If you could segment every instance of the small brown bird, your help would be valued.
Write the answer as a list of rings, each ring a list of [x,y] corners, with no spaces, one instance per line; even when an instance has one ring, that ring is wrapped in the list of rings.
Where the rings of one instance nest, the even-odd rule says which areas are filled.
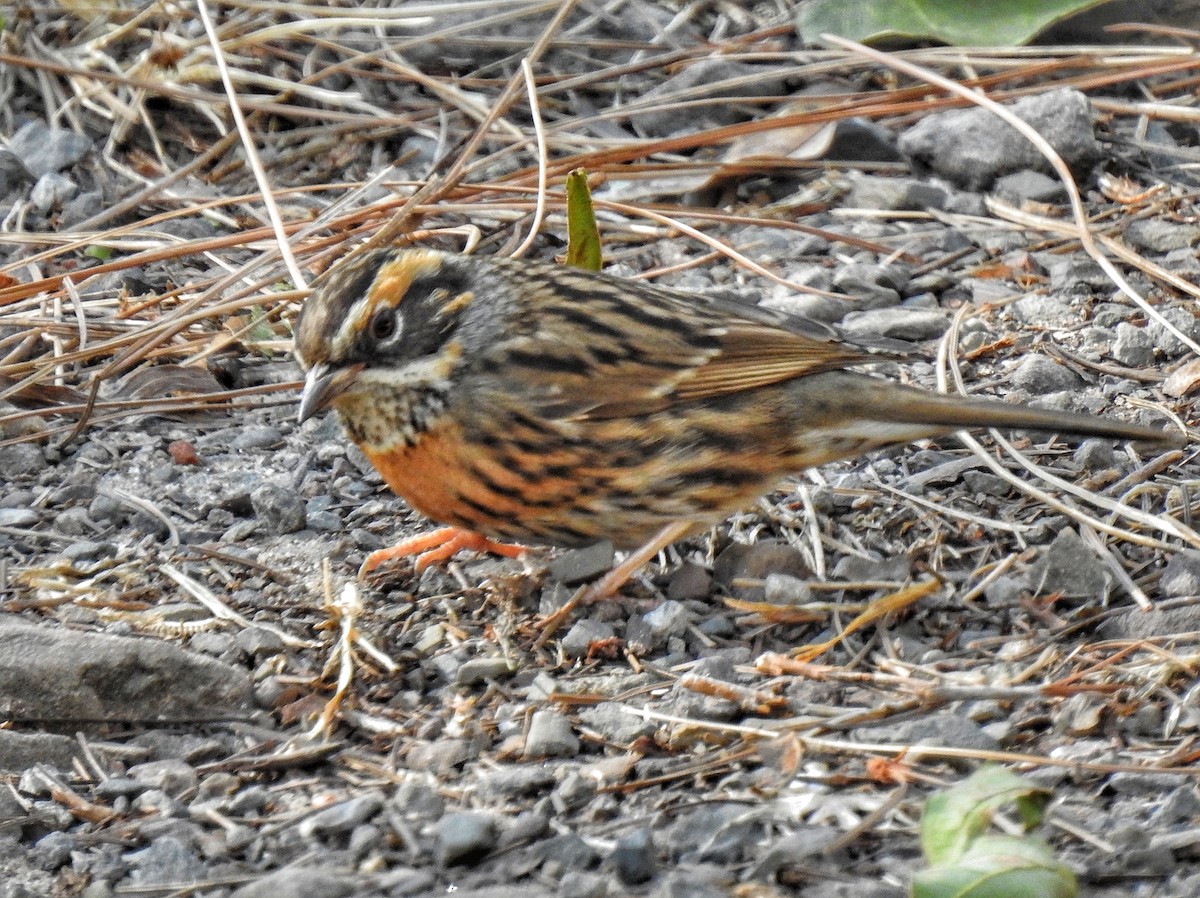
[[[466,547],[518,551],[492,542],[578,547],[606,539],[624,550],[639,547],[618,581],[669,542],[744,508],[806,467],[964,428],[1018,428],[1164,443],[1178,442],[1174,433],[1117,420],[930,393],[846,369],[880,358],[801,320],[733,301],[687,294],[565,266],[404,248],[366,252],[332,269],[318,284],[296,324],[296,348],[307,375],[299,412],[302,421],[331,404],[338,410],[346,430],[396,493],[422,514],[451,527],[371,556],[364,571],[397,554],[421,553],[419,567]]]

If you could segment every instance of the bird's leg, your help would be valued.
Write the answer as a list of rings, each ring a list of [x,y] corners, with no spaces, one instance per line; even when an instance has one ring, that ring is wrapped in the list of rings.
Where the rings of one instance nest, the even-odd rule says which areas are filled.
[[[497,542],[477,533],[453,527],[445,527],[402,541],[391,547],[372,552],[363,563],[358,574],[360,580],[386,562],[395,558],[416,555],[414,567],[416,573],[420,573],[431,565],[448,559],[461,550],[470,550],[515,558],[522,556],[527,551],[524,546]]]
[[[662,549],[697,530],[696,522],[680,521],[665,526],[644,545],[635,550],[597,582],[583,586],[561,607],[534,624],[542,633],[536,644],[541,646],[579,605],[610,598],[642,567],[657,555]]]

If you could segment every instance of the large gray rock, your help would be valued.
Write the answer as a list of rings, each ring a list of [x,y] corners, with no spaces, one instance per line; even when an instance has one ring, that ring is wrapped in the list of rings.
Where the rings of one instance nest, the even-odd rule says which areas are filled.
[[[973,190],[987,189],[1001,176],[1026,169],[1048,171],[1050,165],[1029,140],[989,111],[980,107],[925,116],[899,138],[899,148],[917,165],[926,167],[958,186]],[[1008,106],[1016,116],[1033,126],[1074,169],[1084,169],[1101,158],[1101,150],[1093,132],[1091,107],[1086,96],[1078,91],[1063,89],[1021,99]]]
[[[12,721],[65,725],[73,731],[81,725],[94,722],[203,720],[245,716],[252,708],[252,684],[248,672],[157,639],[112,636],[6,622],[0,623],[0,717]]]

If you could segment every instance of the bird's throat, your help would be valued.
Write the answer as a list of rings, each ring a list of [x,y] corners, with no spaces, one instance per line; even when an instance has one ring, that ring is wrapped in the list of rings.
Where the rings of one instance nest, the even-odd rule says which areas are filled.
[[[370,389],[354,391],[339,398],[335,404],[348,435],[366,453],[376,455],[394,450],[413,447],[444,412],[446,405],[446,392],[431,386],[423,388],[396,390],[381,386],[374,386]]]

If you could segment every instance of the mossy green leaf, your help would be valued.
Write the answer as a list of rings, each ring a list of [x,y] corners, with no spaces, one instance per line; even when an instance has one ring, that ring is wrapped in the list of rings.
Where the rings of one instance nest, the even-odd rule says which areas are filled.
[[[1008,803],[1016,803],[1025,826],[1030,828],[1040,822],[1042,808],[1049,796],[1046,790],[1000,766],[986,764],[965,780],[944,791],[936,793],[928,799],[921,822],[921,844],[927,859],[933,865],[954,863],[962,858],[991,821],[996,809]]]
[[[581,168],[571,171],[566,177],[566,188],[568,228],[568,243],[565,263],[572,266],[598,272],[602,265],[600,238],[587,181],[587,171]]]
[[[807,0],[799,5],[797,16],[798,29],[805,40],[814,41],[824,32],[866,43],[901,40],[934,40],[958,46],[1005,46],[1025,44],[1054,22],[1109,1],[1105,0],[993,0],[987,4],[973,0],[896,0],[889,2],[874,0]]]
[[[913,879],[911,890],[912,898],[1076,898],[1077,884],[1074,872],[1056,860],[1048,845],[1035,837],[981,836],[972,842],[969,849],[957,862],[920,871]]]

